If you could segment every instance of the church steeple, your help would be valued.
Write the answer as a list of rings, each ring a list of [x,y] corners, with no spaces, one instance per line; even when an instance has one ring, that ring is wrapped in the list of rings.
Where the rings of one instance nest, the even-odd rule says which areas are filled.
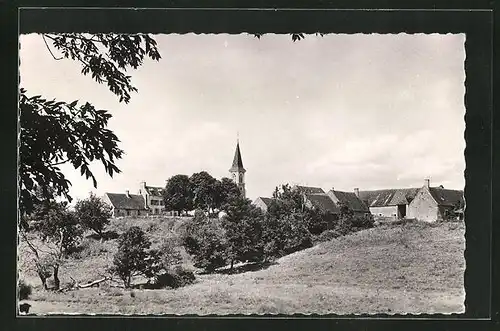
[[[232,166],[229,170],[232,179],[237,185],[240,189],[243,196],[245,196],[246,192],[245,191],[245,182],[244,175],[246,171],[246,170],[243,165],[240,148],[239,144],[239,140],[238,138],[234,156]]]

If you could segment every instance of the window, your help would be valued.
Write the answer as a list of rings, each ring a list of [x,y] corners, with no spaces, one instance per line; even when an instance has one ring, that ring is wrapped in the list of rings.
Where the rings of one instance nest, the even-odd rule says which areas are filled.
[[[126,215],[129,216],[130,216],[130,210],[126,210]]]

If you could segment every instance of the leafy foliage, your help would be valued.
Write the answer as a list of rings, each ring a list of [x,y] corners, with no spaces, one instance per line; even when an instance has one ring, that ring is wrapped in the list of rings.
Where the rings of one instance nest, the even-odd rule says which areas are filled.
[[[186,232],[183,239],[183,245],[188,253],[192,255],[194,264],[195,267],[202,268],[210,272],[214,271],[216,268],[224,266],[227,260],[227,244],[223,228],[218,224],[217,220],[209,219],[203,212],[197,212],[186,228]]]
[[[182,263],[182,257],[180,252],[178,248],[177,241],[172,238],[166,238],[162,244],[159,250],[161,253],[161,262],[163,269],[168,270],[173,266]]]
[[[192,184],[194,197],[194,207],[206,211],[210,211],[216,208],[217,193],[216,188],[217,184],[217,180],[205,171],[195,173],[189,178]]]
[[[303,222],[302,215],[294,213],[287,215],[278,216],[269,212],[264,219],[263,228],[263,234],[264,252],[266,259],[283,256],[312,246],[312,237],[305,223]]]
[[[71,184],[65,177],[58,166],[65,163],[70,163],[84,175],[87,179],[92,178],[94,186],[98,186],[94,175],[90,168],[90,163],[95,160],[101,161],[107,173],[111,176],[120,171],[115,164],[115,160],[121,158],[123,151],[118,148],[118,139],[111,130],[105,129],[111,116],[106,110],[96,110],[89,102],[77,107],[77,100],[70,103],[52,100],[48,101],[38,96],[28,97],[25,90],[21,88],[20,97],[20,123],[21,129],[19,154],[20,160],[20,180],[21,194],[20,208],[23,213],[29,213],[35,204],[41,201],[40,196],[36,190],[42,188],[42,198],[50,199],[56,196],[63,196],[70,201],[69,188]]]
[[[304,221],[309,231],[312,235],[316,235],[320,234],[325,231],[330,230],[336,227],[338,222],[338,215],[329,212],[323,211],[316,209],[310,209],[308,208],[304,210]]]
[[[45,42],[48,38],[52,43],[52,46],[60,52],[63,57],[77,61],[82,65],[82,74],[86,75],[89,74],[99,83],[106,83],[111,92],[118,96],[120,102],[124,101],[127,104],[130,100],[130,93],[139,91],[135,87],[131,85],[131,77],[125,74],[128,68],[137,69],[147,57],[158,61],[161,57],[156,47],[156,42],[153,38],[146,34],[135,34],[131,35],[110,33],[104,34],[62,33],[64,34],[47,34],[43,35]]]
[[[18,296],[19,300],[27,300],[32,293],[32,289],[31,285],[30,285],[23,280],[20,280],[18,284]]]
[[[151,243],[144,232],[138,226],[132,226],[129,230],[121,235],[118,240],[118,250],[115,254],[113,259],[114,267],[113,271],[117,274],[124,283],[125,288],[130,288],[132,278],[141,274],[150,277],[154,276],[156,271],[160,269],[159,264],[160,252],[155,250],[149,251]]]
[[[185,286],[194,283],[196,278],[193,272],[184,268],[178,265],[176,268],[160,275],[156,277],[154,285],[155,285],[155,288],[165,288],[163,287],[177,288]]]
[[[232,201],[241,197],[241,193],[238,187],[235,182],[228,178],[224,177],[219,181],[217,181],[216,186],[216,200],[215,207],[221,210],[226,210],[228,206]]]
[[[250,200],[239,195],[228,203],[226,210],[226,214],[223,218],[221,224],[225,230],[225,234],[227,247],[227,256],[231,262],[231,270],[234,261],[247,262],[259,262],[263,259],[262,234],[262,227],[263,215],[260,209],[252,205]]]
[[[54,280],[54,289],[58,290],[60,285],[59,276],[59,270],[64,261],[65,257],[74,252],[80,241],[83,231],[73,212],[69,211],[65,202],[56,202],[52,200],[46,200],[35,205],[34,211],[29,215],[23,216],[29,226],[22,229],[20,233],[33,253],[35,260],[35,264],[38,275],[45,289],[47,289],[47,279],[52,276]],[[45,245],[43,250],[35,246],[28,237],[28,235],[34,235],[40,239]]]
[[[26,90],[21,88],[19,105],[21,133],[20,137],[21,145],[19,150],[20,166],[20,209],[22,214],[31,212],[34,205],[39,202],[34,191],[36,184],[43,189],[43,197],[47,199],[57,196],[62,196],[70,202],[69,188],[71,184],[57,166],[68,162],[81,171],[81,175],[92,179],[95,187],[97,183],[94,175],[89,166],[92,161],[100,161],[109,175],[120,172],[115,163],[124,153],[116,146],[119,141],[112,131],[106,128],[111,115],[104,110],[97,110],[89,103],[84,103],[78,106],[78,101],[69,102],[44,99],[40,96],[29,96]],[[100,34],[64,33],[62,34],[43,34],[42,37],[48,50],[57,61],[66,58],[81,62],[83,75],[90,74],[99,83],[106,83],[111,92],[118,96],[120,102],[129,103],[130,93],[138,91],[131,83],[131,77],[126,74],[127,69],[139,67],[147,57],[157,61],[161,58],[154,39],[145,34]]]
[[[100,198],[95,195],[96,194],[91,193],[89,197],[86,199],[78,201],[75,206],[75,210],[76,216],[84,228],[94,230],[101,238],[105,227],[110,223],[110,217],[112,216],[111,207],[107,204]]]
[[[172,177],[168,179],[163,195],[164,202],[166,210],[173,210],[181,213],[184,211],[192,210],[193,206],[193,186],[188,176],[179,174]]]
[[[30,230],[36,233],[42,241],[56,244],[58,251],[61,251],[61,256],[68,255],[73,249],[77,247],[81,239],[83,233],[83,229],[79,223],[74,213],[68,210],[66,202],[45,201],[36,205],[32,214],[27,217],[30,226]]]

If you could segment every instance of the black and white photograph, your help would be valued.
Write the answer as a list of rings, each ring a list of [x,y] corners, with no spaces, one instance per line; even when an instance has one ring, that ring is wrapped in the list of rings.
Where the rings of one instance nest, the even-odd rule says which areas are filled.
[[[18,316],[65,314],[145,315],[438,314],[464,314],[465,230],[465,89],[466,33],[396,33],[392,34],[292,33],[137,34],[73,33],[28,33],[19,35],[19,132]]]

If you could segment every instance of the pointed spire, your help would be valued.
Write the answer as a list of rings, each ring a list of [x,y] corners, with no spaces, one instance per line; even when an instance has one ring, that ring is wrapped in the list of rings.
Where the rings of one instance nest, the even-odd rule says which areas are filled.
[[[235,152],[231,169],[228,171],[233,172],[237,172],[239,171],[244,172],[246,171],[243,166],[240,148],[239,145],[239,137],[237,140],[237,144]]]

